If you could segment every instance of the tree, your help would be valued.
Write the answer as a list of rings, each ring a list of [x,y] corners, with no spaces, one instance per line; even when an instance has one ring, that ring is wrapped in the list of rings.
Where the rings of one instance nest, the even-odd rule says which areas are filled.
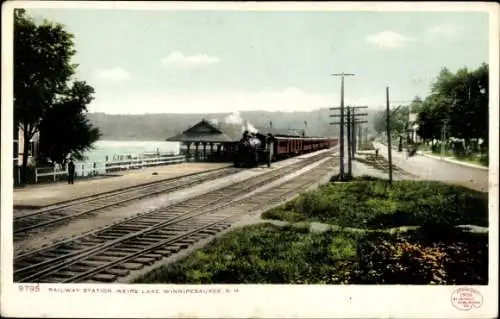
[[[435,96],[429,96],[423,103],[420,111],[418,114],[417,120],[419,128],[417,132],[419,136],[423,138],[425,142],[427,140],[439,139],[442,119],[444,119],[444,115],[445,109],[439,107],[438,97],[434,95]]]
[[[14,125],[22,129],[24,141],[21,176],[22,183],[26,183],[26,175],[29,146],[29,142],[39,130],[40,126],[47,114],[53,117],[57,110],[52,110],[53,106],[61,112],[64,105],[71,105],[75,106],[73,113],[66,110],[67,114],[72,114],[77,118],[81,116],[75,111],[78,109],[77,104],[84,105],[88,104],[90,95],[83,92],[76,94],[78,90],[91,90],[89,86],[78,84],[69,89],[68,84],[75,72],[77,65],[71,63],[71,59],[75,53],[72,34],[64,30],[62,25],[45,20],[42,24],[38,25],[29,17],[23,9],[15,9],[14,15]],[[84,120],[80,118],[80,128],[84,128]],[[50,129],[57,129],[59,122],[51,126]],[[45,134],[51,135],[46,125]],[[69,148],[66,144],[60,148]]]
[[[75,82],[72,87],[67,93],[67,95],[48,109],[39,127],[40,133],[40,151],[43,158],[50,159],[51,162],[64,165],[70,153],[74,158],[79,160],[83,159],[83,153],[92,148],[92,144],[100,138],[101,134],[98,128],[92,126],[84,113],[87,112],[86,105],[90,103],[93,99],[94,89],[84,82]]]
[[[409,108],[406,106],[401,106],[395,111],[391,111],[390,116],[390,120],[391,132],[395,134],[404,134],[408,119],[408,114]],[[386,131],[386,121],[387,123],[386,110],[380,111],[375,115],[374,122],[374,127],[375,131],[379,134]]]
[[[431,94],[425,99],[419,111],[418,119],[419,123],[419,135],[425,139],[441,139],[441,130],[445,122],[447,123],[446,129],[447,135],[463,139],[465,148],[468,148],[471,139],[481,138],[487,146],[488,136],[488,65],[483,63],[478,69],[471,71],[466,68],[459,69],[456,73],[452,73],[447,68],[443,68],[438,76],[432,86]]]
[[[386,131],[386,112],[384,111],[378,111],[374,116],[373,128],[377,134],[380,134]]]
[[[481,138],[486,146],[488,145],[489,129],[489,66],[484,62],[479,68],[471,72],[470,82],[469,82],[471,90],[470,97],[470,107],[473,111],[471,115],[471,120],[474,124],[474,133],[475,137]]]
[[[26,183],[26,174],[29,146],[29,142],[38,130],[38,126],[45,113],[50,107],[59,93],[65,89],[67,80],[73,75],[75,66],[70,63],[70,59],[75,52],[73,48],[73,36],[65,31],[60,24],[54,24],[47,21],[40,25],[36,25],[32,19],[26,15],[24,9],[15,9],[14,14],[14,123],[16,127],[22,128],[24,143],[21,176],[22,182]]]
[[[410,105],[410,111],[413,113],[419,113],[423,106],[423,101],[421,97],[417,96],[415,96]]]

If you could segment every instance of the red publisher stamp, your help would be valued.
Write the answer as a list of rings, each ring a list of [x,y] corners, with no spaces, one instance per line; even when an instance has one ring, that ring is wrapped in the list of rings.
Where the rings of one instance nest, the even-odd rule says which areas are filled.
[[[474,308],[480,308],[483,302],[483,298],[481,294],[478,290],[471,288],[459,288],[452,293],[451,297],[451,301],[454,307],[462,311],[468,311]]]

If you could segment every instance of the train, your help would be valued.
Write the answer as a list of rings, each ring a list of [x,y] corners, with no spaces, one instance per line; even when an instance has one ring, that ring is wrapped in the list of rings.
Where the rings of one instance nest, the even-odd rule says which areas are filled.
[[[338,138],[318,137],[294,136],[277,136],[270,134],[252,133],[245,131],[242,138],[238,143],[234,154],[233,163],[235,167],[254,167],[260,164],[268,163],[268,167],[272,162],[306,153],[329,148],[336,146],[338,142]]]

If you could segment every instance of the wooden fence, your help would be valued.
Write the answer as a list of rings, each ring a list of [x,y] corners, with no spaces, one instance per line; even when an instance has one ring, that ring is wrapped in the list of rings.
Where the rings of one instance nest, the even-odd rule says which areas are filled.
[[[186,161],[185,155],[165,155],[161,156],[130,159],[115,161],[97,162],[80,164],[75,164],[75,176],[88,177],[120,171],[124,171],[134,169],[139,169],[145,167],[149,167],[182,163]],[[52,167],[39,167],[35,168],[35,183],[39,182],[40,177],[44,177],[49,176],[52,181],[57,181],[59,176],[63,175],[67,176],[68,172],[67,169],[62,169],[57,166]]]

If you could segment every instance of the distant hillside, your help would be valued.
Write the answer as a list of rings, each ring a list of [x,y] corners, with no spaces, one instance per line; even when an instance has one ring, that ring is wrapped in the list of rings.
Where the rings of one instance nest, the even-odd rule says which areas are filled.
[[[169,137],[179,133],[200,121],[201,119],[214,120],[222,122],[226,121],[229,113],[191,114],[152,114],[130,115],[117,115],[101,113],[88,113],[89,120],[101,130],[103,134],[101,140],[164,140]],[[263,127],[268,126],[271,120],[273,127],[280,128],[286,128],[303,129],[305,125],[303,121],[307,121],[307,134],[319,136],[338,136],[338,126],[329,125],[330,122],[338,121],[338,118],[330,118],[331,111],[327,109],[322,109],[309,112],[290,112],[244,111],[239,113],[242,119],[246,120],[256,127]],[[378,111],[368,111],[368,125],[371,131],[373,115]]]

